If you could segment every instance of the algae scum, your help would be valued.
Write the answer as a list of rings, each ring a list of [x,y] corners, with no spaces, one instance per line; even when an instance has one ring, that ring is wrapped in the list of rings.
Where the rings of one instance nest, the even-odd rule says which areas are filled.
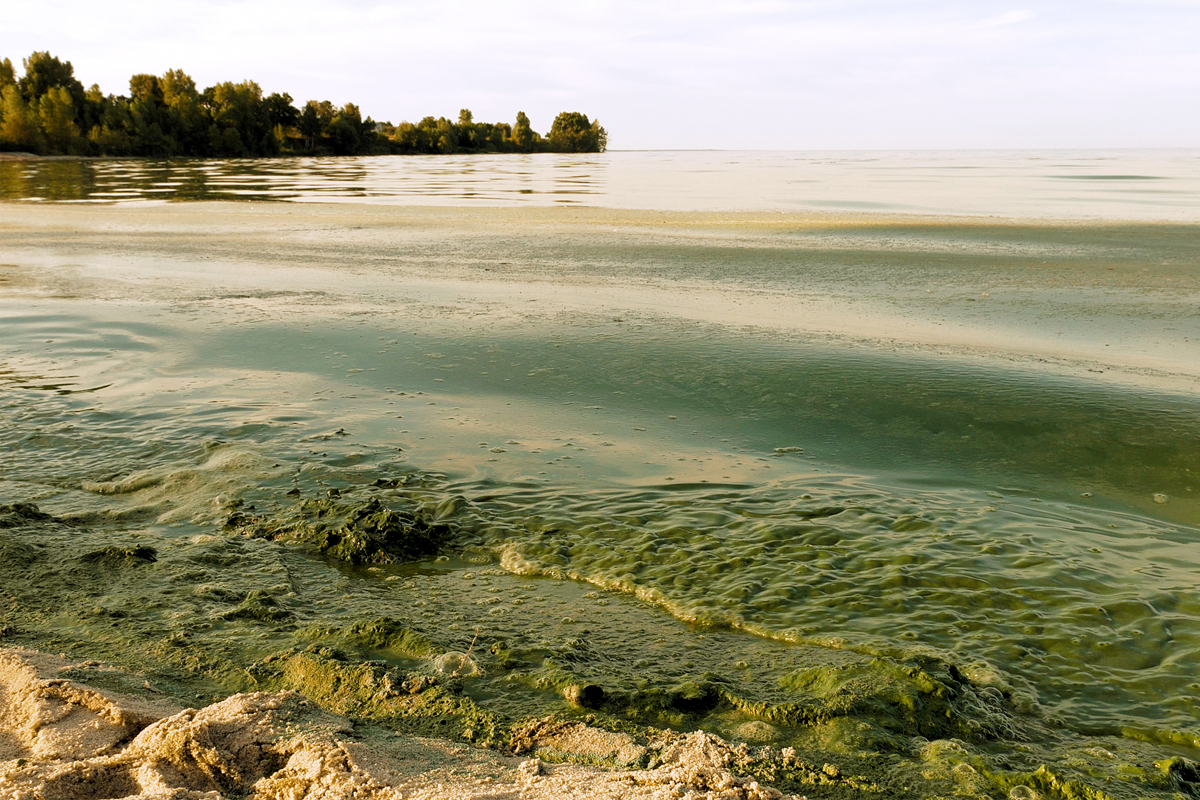
[[[1155,367],[1107,376],[1108,364],[911,346],[753,325],[778,295],[800,308],[784,247],[662,244],[658,233],[625,235],[613,256],[603,231],[509,235],[498,257],[492,231],[472,238],[468,219],[389,247],[362,244],[354,268],[315,276],[299,268],[353,245],[337,225],[284,247],[221,239],[204,215],[198,246],[177,230],[161,239],[133,227],[49,257],[39,233],[23,247],[0,243],[4,337],[0,341],[0,641],[78,657],[81,681],[167,694],[190,706],[248,689],[297,689],[328,709],[409,732],[519,751],[573,721],[622,734],[605,747],[542,752],[542,757],[632,765],[652,758],[658,733],[702,729],[745,744],[739,770],[807,797],[1200,797],[1196,757],[1200,626],[1196,462],[1200,414],[1192,378]],[[952,312],[995,331],[1052,324],[1082,342],[1105,326],[1091,317],[1112,287],[1050,302],[1030,289],[1025,302]],[[1195,319],[1187,292],[1138,297],[1108,326],[1144,332],[1120,341],[1124,358]],[[485,285],[462,278],[463,264],[507,265],[510,253],[570,265],[585,277]],[[680,271],[655,307],[650,285],[608,299],[591,297],[641,260]],[[722,273],[758,288],[719,293],[749,307],[732,321],[676,316],[676,306],[699,307]],[[386,272],[399,251],[452,272],[444,283]],[[863,264],[880,256],[853,251],[852,295],[878,290]],[[255,252],[257,261],[197,267],[211,253]],[[910,302],[929,312],[925,285],[912,285]],[[688,272],[683,252],[712,273]],[[1169,355],[1186,362],[1189,337]]]
[[[1103,663],[1076,661],[1082,643],[1061,639],[1070,619],[1017,633],[1008,602],[996,596],[974,615],[938,595],[972,587],[949,572],[953,558],[930,566],[946,576],[869,585],[875,548],[845,540],[859,530],[895,549],[909,537],[936,538],[941,525],[960,531],[937,546],[976,548],[975,517],[919,516],[846,480],[811,480],[800,497],[795,486],[711,486],[573,491],[567,487],[458,481],[412,469],[393,448],[369,453],[335,431],[320,436],[325,450],[292,453],[297,462],[265,459],[262,430],[242,431],[239,437],[197,445],[190,465],[153,466],[86,485],[90,503],[60,475],[41,484],[5,485],[71,509],[55,516],[28,502],[0,506],[0,568],[5,574],[3,640],[120,664],[130,677],[83,669],[78,679],[168,693],[193,706],[235,691],[285,688],[300,691],[332,711],[376,720],[397,730],[517,750],[534,734],[573,719],[649,741],[657,730],[707,730],[751,746],[740,769],[750,776],[807,796],[1166,797],[1200,793],[1178,669],[1156,671],[1167,697],[1138,697],[1138,681]],[[984,645],[935,647],[904,630],[937,630],[924,616],[951,612],[966,631],[992,614],[993,661]],[[626,765],[644,762],[645,749],[540,751],[543,757]],[[170,460],[145,442],[108,441],[117,460]],[[998,660],[1013,646],[1041,655],[1043,670]],[[895,636],[857,629],[856,612],[896,623]],[[1129,614],[1146,630],[1146,615],[1114,603],[1094,613]],[[1051,614],[1030,591],[1023,611],[1032,618]],[[7,454],[37,446],[56,431],[42,429]],[[1123,718],[1141,699],[1141,727],[1105,720]],[[78,442],[87,432],[77,416],[68,426]],[[910,595],[904,583],[928,584]]]

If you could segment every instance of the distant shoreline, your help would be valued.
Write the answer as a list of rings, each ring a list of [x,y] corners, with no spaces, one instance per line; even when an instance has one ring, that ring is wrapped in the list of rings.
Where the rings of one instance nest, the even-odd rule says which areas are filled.
[[[7,161],[31,161],[54,160],[79,160],[86,159],[90,160],[95,157],[71,156],[67,155],[61,156],[44,156],[26,152],[0,152],[0,162]]]
[[[0,152],[0,162],[84,161],[134,161],[209,160],[213,161],[286,159],[303,158],[342,158],[390,156],[408,157],[413,156],[450,155],[509,156],[551,154],[556,155],[570,154],[544,150],[544,153],[498,152],[464,152],[448,154],[408,153],[388,153],[351,155],[282,153],[270,156],[206,156],[184,155],[160,156],[129,155],[42,155],[26,152]],[[595,153],[579,153],[576,155],[598,155]]]
[[[31,162],[54,161],[100,161],[123,160],[163,160],[145,156],[99,156],[70,154],[52,155],[44,155],[19,151],[17,152],[0,152],[0,162]]]

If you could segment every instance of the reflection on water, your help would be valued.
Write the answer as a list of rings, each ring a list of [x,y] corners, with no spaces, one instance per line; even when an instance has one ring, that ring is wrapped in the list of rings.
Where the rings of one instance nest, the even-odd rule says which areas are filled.
[[[103,202],[214,200],[271,200],[408,205],[492,206],[565,204],[667,210],[789,210],[872,211],[1068,218],[1195,219],[1200,215],[1200,150],[1128,150],[1124,151],[899,151],[877,152],[660,151],[587,154],[400,156],[338,158],[129,160],[0,162],[0,200],[29,200]]]
[[[279,200],[337,202],[490,205],[523,202],[541,204],[578,203],[590,195],[604,194],[605,163],[602,157],[549,155],[539,156],[506,156],[372,157],[343,158],[125,160],[0,162],[0,199],[99,202],[229,200]]]

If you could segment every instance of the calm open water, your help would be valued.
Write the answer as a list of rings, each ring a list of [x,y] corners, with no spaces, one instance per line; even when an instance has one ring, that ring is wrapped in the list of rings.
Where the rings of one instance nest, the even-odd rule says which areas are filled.
[[[427,205],[579,205],[629,209],[794,211],[804,209],[1066,218],[1195,220],[1200,217],[1200,150],[1133,150],[1129,151],[953,151],[745,152],[707,151],[665,152],[613,152],[589,156],[543,155],[385,157],[237,160],[0,162],[0,198],[96,202],[244,199]]]
[[[438,652],[471,650],[480,671],[463,678],[462,692],[501,715],[576,714],[562,692],[573,684],[603,687],[607,719],[709,731],[799,751],[880,783],[881,796],[1060,796],[1167,797],[1190,788],[1174,758],[1194,759],[1200,735],[1200,309],[1200,152],[1109,153],[616,153],[588,156],[0,163],[0,296],[0,503],[33,502],[59,519],[0,517],[3,641],[109,659],[186,696],[257,688],[263,658],[316,644],[410,669],[433,671],[432,658],[355,634],[378,617],[430,639]],[[280,521],[295,513],[296,497],[416,508],[455,530],[452,553],[420,564],[351,567],[284,543],[241,537],[221,526],[238,507]],[[964,215],[883,218],[871,212]],[[149,545],[156,561],[128,555]]]

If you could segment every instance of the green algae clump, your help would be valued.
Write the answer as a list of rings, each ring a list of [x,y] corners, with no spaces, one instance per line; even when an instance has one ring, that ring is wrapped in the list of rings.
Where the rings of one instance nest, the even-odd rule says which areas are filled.
[[[86,553],[79,557],[83,563],[103,566],[115,569],[123,567],[157,562],[157,551],[154,547],[142,546],[122,547],[109,545]]]
[[[974,685],[954,664],[933,658],[917,657],[905,662],[879,657],[866,664],[855,664],[799,670],[781,679],[781,687],[812,699],[778,706],[742,707],[773,723],[795,726],[808,726],[839,717],[868,718],[897,733],[916,734],[933,739],[956,737],[973,742],[1005,738],[1019,741],[1024,738],[1017,725],[1011,706],[999,692],[986,691]]]
[[[250,671],[261,687],[297,691],[333,712],[371,720],[408,734],[464,740],[486,747],[507,746],[511,734],[501,717],[476,705],[472,700],[456,692],[453,685],[444,685],[431,676],[389,669],[376,662],[354,661],[333,649],[315,646],[304,650],[278,653],[253,666]]]
[[[11,504],[0,504],[0,528],[10,528],[22,526],[35,522],[43,522],[55,520],[53,516],[40,510],[38,506],[32,503],[19,502]]]
[[[330,499],[307,499],[275,518],[236,510],[225,520],[224,529],[254,538],[301,541],[312,545],[325,556],[355,565],[402,563],[430,559],[447,547],[453,537],[453,528],[408,510],[398,511],[386,506],[377,498],[348,502]]]
[[[236,608],[222,615],[223,619],[246,619],[267,622],[281,622],[291,619],[293,615],[290,611],[281,607],[276,599],[268,592],[256,589],[250,592]]]
[[[349,636],[355,643],[377,651],[391,652],[417,659],[431,658],[440,653],[441,649],[422,633],[412,630],[399,621],[381,616],[373,620],[356,623],[350,629]]]
[[[38,557],[38,553],[33,547],[23,542],[0,534],[0,569],[6,572],[10,570],[26,570]]]
[[[425,634],[408,626],[402,621],[388,617],[377,617],[358,621],[346,628],[329,628],[318,626],[310,626],[299,631],[299,636],[319,646],[345,649],[373,657],[395,657],[417,661],[430,660],[443,653],[445,649],[434,642]]]

